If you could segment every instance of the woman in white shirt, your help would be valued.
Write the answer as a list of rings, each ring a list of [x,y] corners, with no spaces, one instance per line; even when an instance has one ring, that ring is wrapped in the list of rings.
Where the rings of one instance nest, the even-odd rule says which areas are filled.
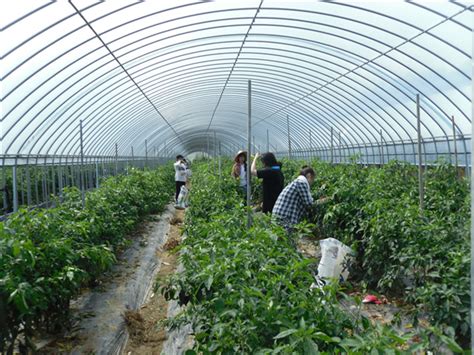
[[[175,198],[176,203],[182,186],[186,185],[187,177],[188,175],[186,170],[187,170],[186,166],[184,162],[184,158],[182,155],[178,155],[177,157],[176,155],[176,161],[174,164],[176,189]]]

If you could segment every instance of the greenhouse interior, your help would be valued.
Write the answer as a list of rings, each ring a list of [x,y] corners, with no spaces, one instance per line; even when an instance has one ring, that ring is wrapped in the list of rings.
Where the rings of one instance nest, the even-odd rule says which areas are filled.
[[[0,219],[0,354],[100,353],[105,354],[411,354],[464,353],[473,349],[472,246],[472,149],[474,21],[472,1],[419,1],[147,0],[26,0],[1,4],[1,93],[0,160],[2,197]]]

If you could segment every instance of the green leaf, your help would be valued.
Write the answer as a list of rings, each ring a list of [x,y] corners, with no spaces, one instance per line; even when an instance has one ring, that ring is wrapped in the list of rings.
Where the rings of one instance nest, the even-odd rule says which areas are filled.
[[[445,336],[442,337],[443,342],[447,345],[450,350],[456,353],[462,353],[463,351],[463,349],[459,346],[455,340],[449,337]]]
[[[331,337],[326,334],[322,332],[317,332],[313,334],[313,336],[320,340],[324,341],[328,343],[337,343],[341,340],[339,338],[335,337]]]
[[[213,275],[210,275],[206,281],[205,285],[207,289],[207,290],[211,290],[210,289],[213,283]]]
[[[319,350],[317,344],[312,340],[308,338],[305,338],[303,342],[303,352],[305,355],[307,354],[312,355],[319,354]]]
[[[272,339],[279,339],[284,338],[298,331],[296,330],[298,329],[288,329],[286,330],[281,332],[276,336]]]

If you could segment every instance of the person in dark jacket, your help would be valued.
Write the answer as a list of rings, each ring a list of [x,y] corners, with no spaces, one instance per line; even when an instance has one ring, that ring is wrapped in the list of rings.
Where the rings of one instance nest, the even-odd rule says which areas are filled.
[[[263,213],[271,214],[272,210],[279,195],[283,189],[284,185],[284,177],[281,171],[282,165],[276,159],[273,153],[268,152],[262,155],[261,160],[264,166],[263,169],[257,170],[256,165],[257,160],[260,156],[258,153],[254,157],[251,168],[251,174],[262,180],[263,196],[263,204],[262,209]]]

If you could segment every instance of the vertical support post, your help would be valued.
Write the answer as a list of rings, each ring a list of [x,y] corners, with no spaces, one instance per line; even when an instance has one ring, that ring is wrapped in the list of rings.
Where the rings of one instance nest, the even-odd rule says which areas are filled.
[[[100,186],[100,181],[99,183],[100,178],[99,173],[99,165],[97,161],[96,161],[95,165],[96,181],[96,188],[98,189]]]
[[[115,175],[118,175],[118,143],[115,143]]]
[[[313,157],[312,146],[312,131],[310,128],[309,133],[309,149],[311,159]]]
[[[32,205],[32,201],[31,182],[30,170],[29,161],[29,155],[27,158],[26,170],[27,188],[27,205],[30,206]]]
[[[48,176],[47,165],[46,155],[44,158],[43,173],[43,198],[46,203],[46,206],[50,207],[49,206],[49,197],[47,180]]]
[[[215,159],[217,156],[217,142],[216,131],[214,131],[214,146],[213,153]]]
[[[145,140],[145,167],[149,166],[148,165],[148,144],[146,138]]]
[[[58,186],[59,192],[60,202],[63,202],[63,182],[62,165],[62,158],[60,155],[58,168],[57,172],[58,176]]]
[[[383,139],[383,130],[380,130],[380,140],[381,156],[381,166],[385,163],[384,154],[384,149],[383,144],[384,140]]]
[[[223,180],[222,179],[222,175],[221,162],[221,143],[219,140],[218,147],[218,167],[219,181]]]
[[[16,212],[18,211],[18,201],[17,174],[17,157],[15,157],[15,160],[14,165],[12,169],[12,174],[13,194],[12,199],[13,201],[13,211]]]
[[[452,118],[453,138],[454,150],[455,166],[457,174],[458,172],[458,159],[457,152],[458,154],[457,148],[456,133],[455,120],[454,115],[450,118]],[[466,163],[468,163],[467,160]]]
[[[418,150],[419,180],[419,197],[420,211],[422,214],[424,207],[424,189],[422,160],[421,135],[421,124],[420,109],[419,94],[417,94],[416,97],[416,104],[417,124],[418,146]]]
[[[269,135],[269,131],[267,128],[266,141],[266,151],[269,152],[270,150]]]
[[[334,162],[334,138],[333,127],[331,127],[330,132],[330,163],[333,164]]]
[[[23,177],[22,167],[20,166],[19,165],[18,171],[18,175],[19,179],[18,180],[19,196],[21,199],[19,198],[19,205],[24,205],[25,203],[24,190],[25,192]]]
[[[342,163],[343,161],[343,152],[342,148],[343,149],[341,136],[341,132],[339,130],[338,134],[339,154],[339,163]]]
[[[3,194],[3,208],[6,214],[7,211],[8,205],[7,193],[8,195],[8,188],[6,182],[6,172],[5,161],[5,157],[3,157],[2,162],[2,188],[4,189]]]
[[[288,144],[288,157],[291,161],[292,157],[291,138],[290,133],[290,126],[289,115],[287,115],[287,126]]]
[[[52,189],[52,194],[55,195],[56,195],[56,180],[55,165],[55,161],[54,163],[55,158],[54,157],[52,158],[51,171]]]
[[[81,119],[80,121],[80,146],[81,162],[80,177],[81,189],[82,207],[85,208],[85,195],[84,176],[84,170],[83,172],[84,166],[84,155],[83,134],[83,124]]]
[[[36,204],[38,204],[40,203],[39,194],[39,190],[38,183],[39,185],[38,176],[41,170],[38,166],[38,155],[36,158],[35,168],[36,172],[34,175],[35,177],[35,190],[36,200]]]
[[[251,211],[250,207],[251,201],[251,181],[250,164],[251,140],[251,80],[248,80],[248,114],[247,137],[247,167],[248,167],[246,176],[247,182],[247,228],[250,228],[252,223],[251,216]]]
[[[135,164],[134,151],[134,150],[133,146],[131,146],[131,150],[132,162],[132,166],[136,165]]]

